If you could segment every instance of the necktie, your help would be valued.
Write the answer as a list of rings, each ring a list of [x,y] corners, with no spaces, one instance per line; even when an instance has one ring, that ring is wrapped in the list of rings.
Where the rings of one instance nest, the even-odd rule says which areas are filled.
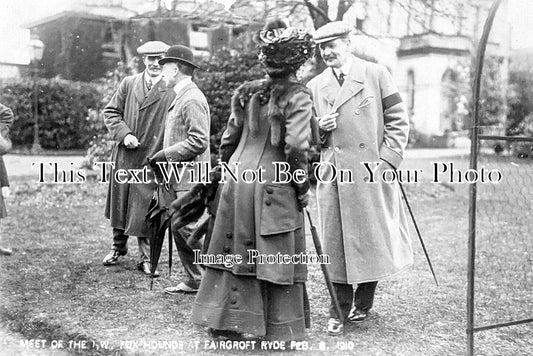
[[[150,91],[152,87],[152,82],[150,78],[147,83],[147,87],[148,91]]]
[[[338,76],[338,79],[337,77],[340,86],[342,87],[342,86],[344,82],[345,75],[342,73],[341,72]]]

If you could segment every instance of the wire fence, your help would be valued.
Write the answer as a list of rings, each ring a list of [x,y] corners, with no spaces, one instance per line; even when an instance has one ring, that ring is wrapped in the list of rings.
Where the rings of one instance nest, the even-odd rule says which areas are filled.
[[[530,299],[533,294],[533,219],[531,215],[533,210],[533,138],[481,136],[480,139],[483,147],[477,157],[478,171],[493,172],[493,180],[499,178],[499,182],[478,183],[477,188],[476,256],[475,313],[476,326],[475,331],[497,325],[527,320],[533,316],[533,304]]]

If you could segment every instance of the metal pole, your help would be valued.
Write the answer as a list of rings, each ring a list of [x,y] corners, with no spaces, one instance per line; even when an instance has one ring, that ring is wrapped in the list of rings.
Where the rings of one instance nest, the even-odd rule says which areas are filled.
[[[37,153],[42,152],[42,148],[39,141],[39,131],[38,108],[38,87],[37,83],[38,75],[37,77],[38,72],[38,68],[39,64],[37,60],[34,61],[33,76],[33,95],[34,117],[34,134],[33,143],[31,149],[31,153]]]
[[[475,264],[476,216],[476,209],[477,187],[476,183],[470,184],[469,195],[469,221],[468,254],[467,279],[467,326],[466,330],[467,336],[467,356],[474,356],[474,295]],[[473,86],[473,94],[474,112],[471,129],[471,141],[470,164],[471,169],[477,170],[477,159],[479,148],[478,128],[479,124],[479,105],[481,78],[484,58],[487,42],[496,12],[502,0],[495,0],[492,5],[485,23],[482,36],[478,45],[475,67],[475,74]]]

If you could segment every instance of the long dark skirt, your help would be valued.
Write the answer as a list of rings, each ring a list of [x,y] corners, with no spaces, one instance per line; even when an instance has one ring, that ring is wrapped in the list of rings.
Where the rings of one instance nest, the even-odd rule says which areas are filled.
[[[234,275],[230,272],[211,268],[207,268],[194,304],[191,319],[193,323],[219,330],[230,330],[243,333],[249,333],[265,337],[272,340],[293,340],[305,337],[305,328],[310,328],[310,321],[309,304],[305,287],[305,283],[295,283],[291,285],[281,285],[259,280],[254,277],[240,276]]]

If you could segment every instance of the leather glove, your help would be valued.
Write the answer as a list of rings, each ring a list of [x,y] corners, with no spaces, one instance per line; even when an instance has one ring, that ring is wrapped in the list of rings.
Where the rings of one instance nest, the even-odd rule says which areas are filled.
[[[308,204],[310,195],[309,191],[306,192],[297,196],[298,207],[301,212]]]

